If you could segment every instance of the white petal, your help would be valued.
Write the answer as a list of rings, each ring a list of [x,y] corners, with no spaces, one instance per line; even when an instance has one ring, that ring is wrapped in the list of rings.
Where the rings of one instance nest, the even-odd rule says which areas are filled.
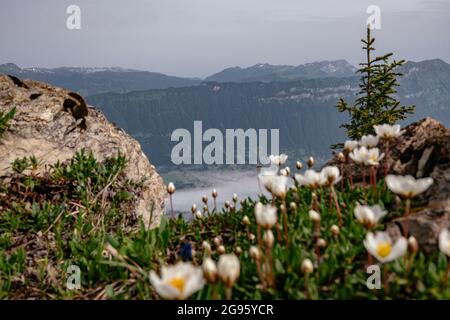
[[[389,262],[394,260],[404,255],[406,252],[408,246],[407,239],[403,237],[400,237],[393,246],[391,251],[389,255],[386,257],[384,262]]]

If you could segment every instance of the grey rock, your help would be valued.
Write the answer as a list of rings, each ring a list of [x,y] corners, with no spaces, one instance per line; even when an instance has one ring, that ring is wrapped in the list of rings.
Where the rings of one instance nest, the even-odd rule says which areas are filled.
[[[135,195],[134,214],[143,218],[145,225],[151,228],[158,226],[164,210],[164,200],[166,193],[162,178],[151,164],[142,151],[139,143],[123,131],[117,128],[107,120],[103,114],[92,106],[83,106],[84,102],[75,95],[71,98],[69,91],[32,80],[21,80],[25,86],[18,85],[9,77],[0,74],[0,111],[7,112],[13,107],[17,107],[17,112],[9,127],[0,140],[0,176],[9,176],[12,172],[11,163],[17,158],[27,157],[33,155],[42,161],[43,166],[66,161],[72,158],[76,152],[83,148],[87,151],[91,151],[99,161],[115,156],[119,151],[126,156],[128,162],[125,172],[127,178],[136,181],[144,180],[144,192]],[[65,103],[67,99],[71,99],[75,102],[71,104]]]

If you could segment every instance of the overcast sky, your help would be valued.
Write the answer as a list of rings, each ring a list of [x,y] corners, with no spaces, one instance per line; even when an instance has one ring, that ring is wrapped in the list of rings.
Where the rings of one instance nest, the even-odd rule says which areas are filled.
[[[0,63],[13,62],[22,67],[33,67],[83,66],[90,67],[116,66],[148,70],[182,76],[203,77],[230,66],[249,66],[257,63],[286,64],[296,65],[312,61],[344,59],[356,65],[363,57],[359,40],[365,34],[366,10],[369,5],[378,5],[381,9],[381,29],[375,32],[377,49],[381,54],[392,50],[397,57],[416,61],[438,57],[450,63],[450,0],[226,0],[42,0],[38,1],[22,0],[0,0]],[[81,9],[81,30],[67,30],[66,25],[66,7],[76,3]]]

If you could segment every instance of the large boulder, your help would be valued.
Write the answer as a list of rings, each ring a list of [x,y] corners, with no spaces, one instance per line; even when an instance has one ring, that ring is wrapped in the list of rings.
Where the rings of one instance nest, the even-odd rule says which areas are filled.
[[[425,252],[432,252],[436,250],[438,245],[438,234],[442,229],[450,227],[450,130],[439,122],[431,118],[427,118],[406,127],[401,137],[392,144],[392,161],[390,165],[390,172],[399,175],[411,175],[417,178],[431,177],[435,180],[430,188],[417,199],[418,205],[423,208],[408,218],[408,227],[409,233],[418,239],[419,244]],[[399,218],[388,224],[388,231],[393,235],[400,234],[406,222],[404,218]]]
[[[53,164],[58,161],[63,162],[73,157],[75,153],[81,149],[92,152],[95,157],[100,161],[117,155],[119,151],[127,157],[127,165],[125,172],[126,178],[136,181],[144,181],[143,192],[135,195],[134,214],[143,218],[145,225],[151,228],[159,225],[160,218],[164,211],[164,200],[166,193],[162,179],[142,151],[138,142],[123,131],[109,122],[101,112],[91,106],[87,106],[82,97],[67,90],[31,80],[21,80],[14,77],[0,75],[0,112],[7,112],[14,106],[17,110],[16,115],[10,123],[9,127],[0,140],[0,177],[12,174],[11,164],[15,159],[34,155],[44,164]]]
[[[389,145],[390,155],[387,165],[389,173],[399,175],[411,175],[417,178],[431,177],[435,180],[432,186],[415,200],[416,207],[421,209],[416,210],[408,219],[408,226],[409,234],[416,237],[420,245],[425,252],[434,252],[437,248],[439,232],[444,228],[450,228],[450,130],[437,120],[430,118],[425,118],[404,128],[402,135]],[[396,237],[401,235],[405,226],[405,218],[398,218],[388,223],[387,228],[391,235]],[[349,161],[344,167],[344,172],[352,172],[355,182],[361,182],[362,178],[360,167]],[[377,174],[378,178],[383,178],[386,157],[378,167]],[[326,165],[339,165],[335,157]],[[386,146],[380,143],[379,147],[384,152]]]

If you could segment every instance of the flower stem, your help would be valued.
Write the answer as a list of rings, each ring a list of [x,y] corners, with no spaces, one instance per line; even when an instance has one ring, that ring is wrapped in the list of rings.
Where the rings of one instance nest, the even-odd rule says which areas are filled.
[[[257,259],[256,262],[258,275],[260,279],[262,287],[265,288],[266,284],[266,282],[264,278],[264,275],[262,271],[261,264],[261,259]]]
[[[373,263],[372,255],[368,252],[370,251],[367,251],[367,262],[368,266],[371,266]]]
[[[388,295],[390,290],[389,285],[389,279],[387,269],[386,263],[384,266],[383,264],[383,268],[384,284],[384,291],[385,295]]]
[[[444,285],[447,285],[450,272],[450,261],[447,261],[447,267],[444,277]]]
[[[321,258],[320,252],[320,248],[317,244],[316,242],[316,248],[317,264],[319,267],[320,263],[320,256]]]
[[[405,222],[404,227],[404,232],[403,236],[406,238],[408,237],[409,231],[409,218],[411,202],[411,199],[407,198],[406,200],[405,207],[404,218]]]
[[[272,253],[272,248],[266,245],[266,253],[267,261],[266,261],[268,273],[268,277],[267,281],[269,285],[269,286],[273,286],[275,282],[274,274],[273,270]]]
[[[231,300],[232,298],[232,288],[230,287],[226,287],[225,290],[225,295],[227,300]]]
[[[390,157],[389,139],[388,141],[387,139],[385,147],[385,151],[384,172],[384,176],[386,177],[388,173],[388,164]]]
[[[309,284],[309,275],[307,274],[305,274],[304,279],[305,295],[306,299],[310,299]]]
[[[169,196],[171,209],[171,214],[173,220],[175,217],[175,215],[173,207],[172,195],[170,194]]]
[[[286,204],[285,200],[283,198],[283,211],[282,209],[284,224],[283,229],[284,227],[284,231],[286,250],[289,246],[289,242],[288,227],[288,220]]]
[[[340,208],[338,201],[337,195],[333,186],[331,186],[331,190],[334,200],[335,205],[336,207],[339,223],[339,227],[342,227],[343,222],[342,220],[342,216]]]
[[[261,227],[262,226],[258,225],[257,230],[258,246],[260,251],[262,251],[262,242],[261,231]]]

